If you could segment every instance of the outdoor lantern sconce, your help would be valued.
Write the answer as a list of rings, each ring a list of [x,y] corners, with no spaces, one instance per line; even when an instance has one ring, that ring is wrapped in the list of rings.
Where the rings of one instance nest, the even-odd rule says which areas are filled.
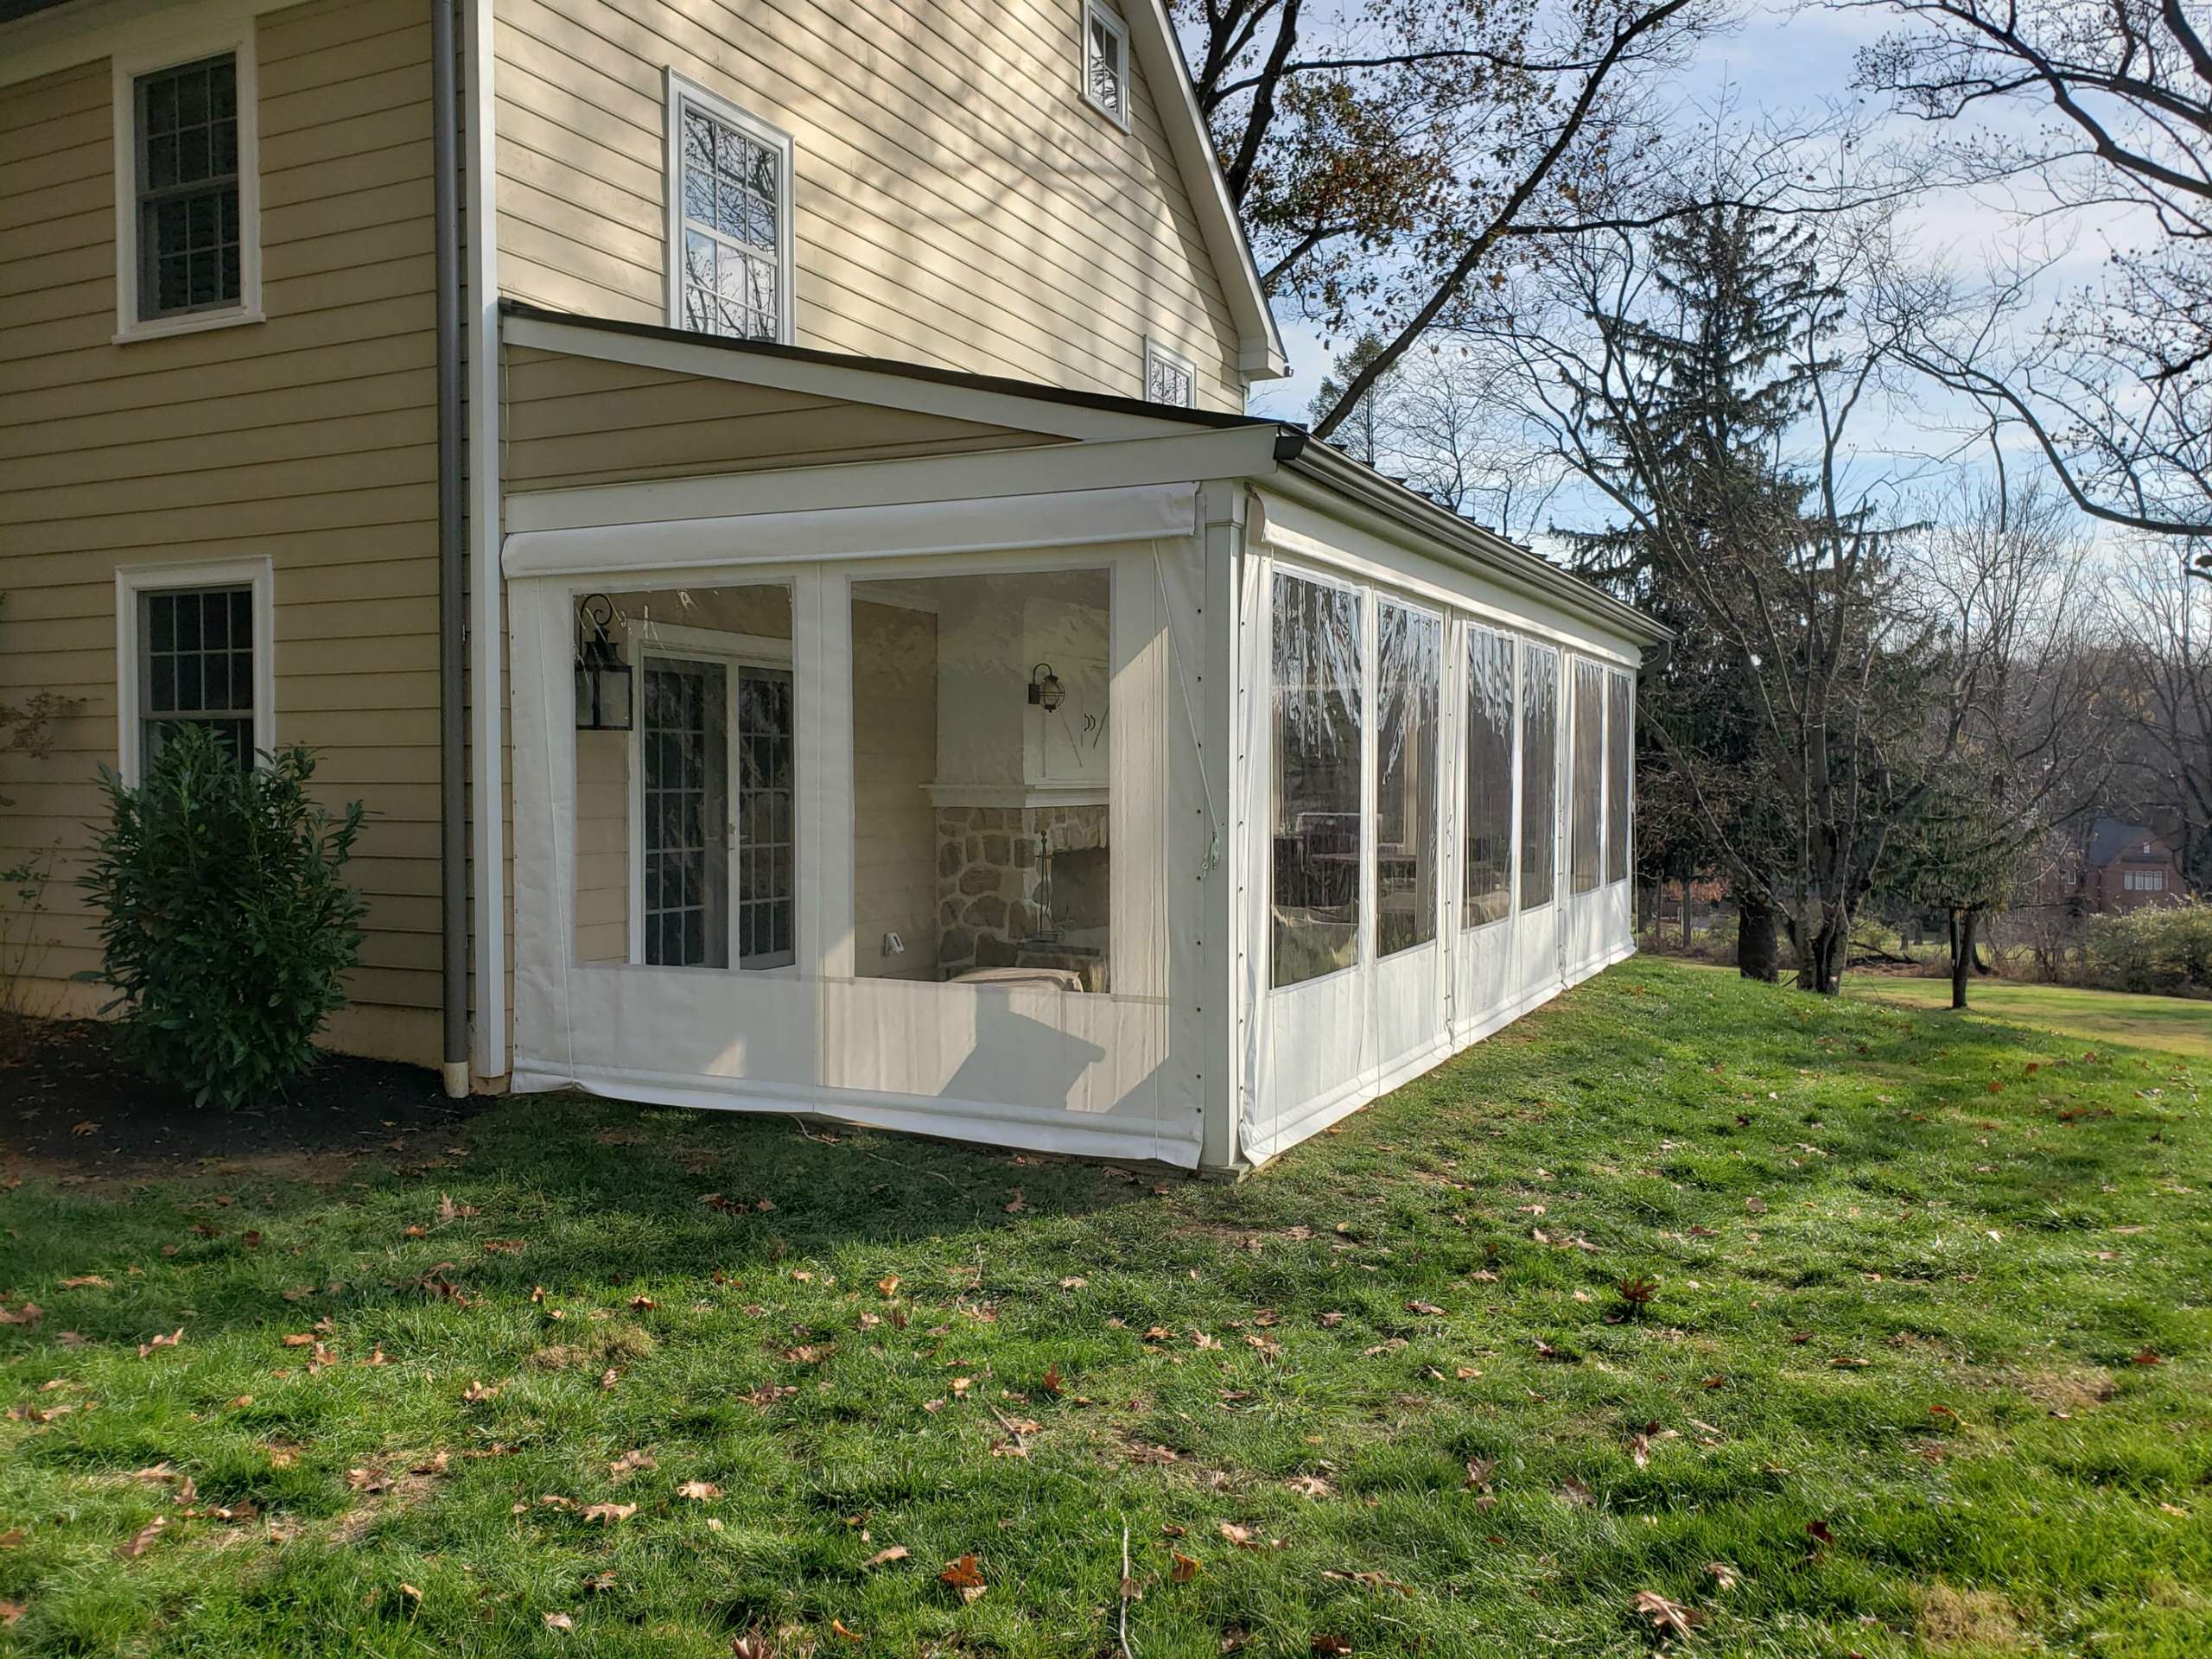
[[[622,662],[611,631],[616,616],[610,601],[604,594],[586,596],[578,605],[575,665],[575,714],[578,730],[628,731],[632,726],[632,669]]]
[[[1049,664],[1040,662],[1033,666],[1027,689],[1027,702],[1049,712],[1058,709],[1064,699],[1064,687]]]

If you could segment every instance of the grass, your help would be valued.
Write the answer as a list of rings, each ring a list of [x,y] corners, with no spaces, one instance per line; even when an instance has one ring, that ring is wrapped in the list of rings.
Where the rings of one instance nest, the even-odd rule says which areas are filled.
[[[64,1186],[34,1173],[0,1198],[10,1307],[40,1303],[41,1322],[0,1328],[0,1599],[23,1605],[0,1654],[712,1656],[759,1654],[1108,1656],[1118,1653],[1123,1527],[1130,1541],[1129,1649],[1141,1659],[1243,1654],[1974,1656],[2025,1653],[2186,1656],[2212,1651],[2212,1155],[2193,1062],[1849,1000],[1836,1004],[1649,961],[1619,968],[1236,1186],[756,1120],[556,1099],[519,1099],[473,1122],[465,1140],[308,1184],[245,1166],[132,1191]],[[1631,1605],[1646,1591],[1698,1618],[1684,1637]],[[940,1576],[970,1554],[979,1596]]]
[[[1969,1014],[2098,1042],[2125,1043],[2165,1049],[2202,1060],[2212,1059],[2212,1001],[2000,980],[1976,979],[1968,988]],[[1948,1010],[1949,980],[1858,974],[1846,979],[1848,994],[1923,1009]]]

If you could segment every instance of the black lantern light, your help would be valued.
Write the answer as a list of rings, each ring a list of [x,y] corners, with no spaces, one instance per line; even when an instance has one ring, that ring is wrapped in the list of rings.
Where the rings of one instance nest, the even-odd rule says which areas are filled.
[[[1034,665],[1027,689],[1027,700],[1030,704],[1039,706],[1048,712],[1057,709],[1064,701],[1064,687],[1049,664],[1041,662]]]
[[[578,604],[575,673],[576,726],[582,730],[627,731],[632,726],[632,670],[622,661],[611,631],[616,616],[610,601],[604,594],[586,596]]]

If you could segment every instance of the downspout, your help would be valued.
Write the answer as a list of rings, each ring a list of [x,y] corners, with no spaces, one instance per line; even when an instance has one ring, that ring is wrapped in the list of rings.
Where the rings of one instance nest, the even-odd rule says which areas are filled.
[[[440,775],[442,993],[442,1077],[446,1096],[458,1099],[469,1094],[468,1023],[466,617],[461,276],[461,219],[458,169],[455,0],[431,0],[436,371],[437,526],[439,574]]]

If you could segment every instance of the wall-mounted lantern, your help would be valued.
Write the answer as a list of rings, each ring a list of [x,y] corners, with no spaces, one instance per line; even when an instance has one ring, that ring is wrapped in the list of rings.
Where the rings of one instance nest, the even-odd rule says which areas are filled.
[[[1033,666],[1027,690],[1027,702],[1033,705],[1039,706],[1048,712],[1057,709],[1064,700],[1064,686],[1048,664],[1040,662]]]
[[[632,726],[632,668],[623,663],[612,632],[616,614],[606,594],[590,594],[578,603],[575,671],[576,727],[583,730],[628,731]]]

